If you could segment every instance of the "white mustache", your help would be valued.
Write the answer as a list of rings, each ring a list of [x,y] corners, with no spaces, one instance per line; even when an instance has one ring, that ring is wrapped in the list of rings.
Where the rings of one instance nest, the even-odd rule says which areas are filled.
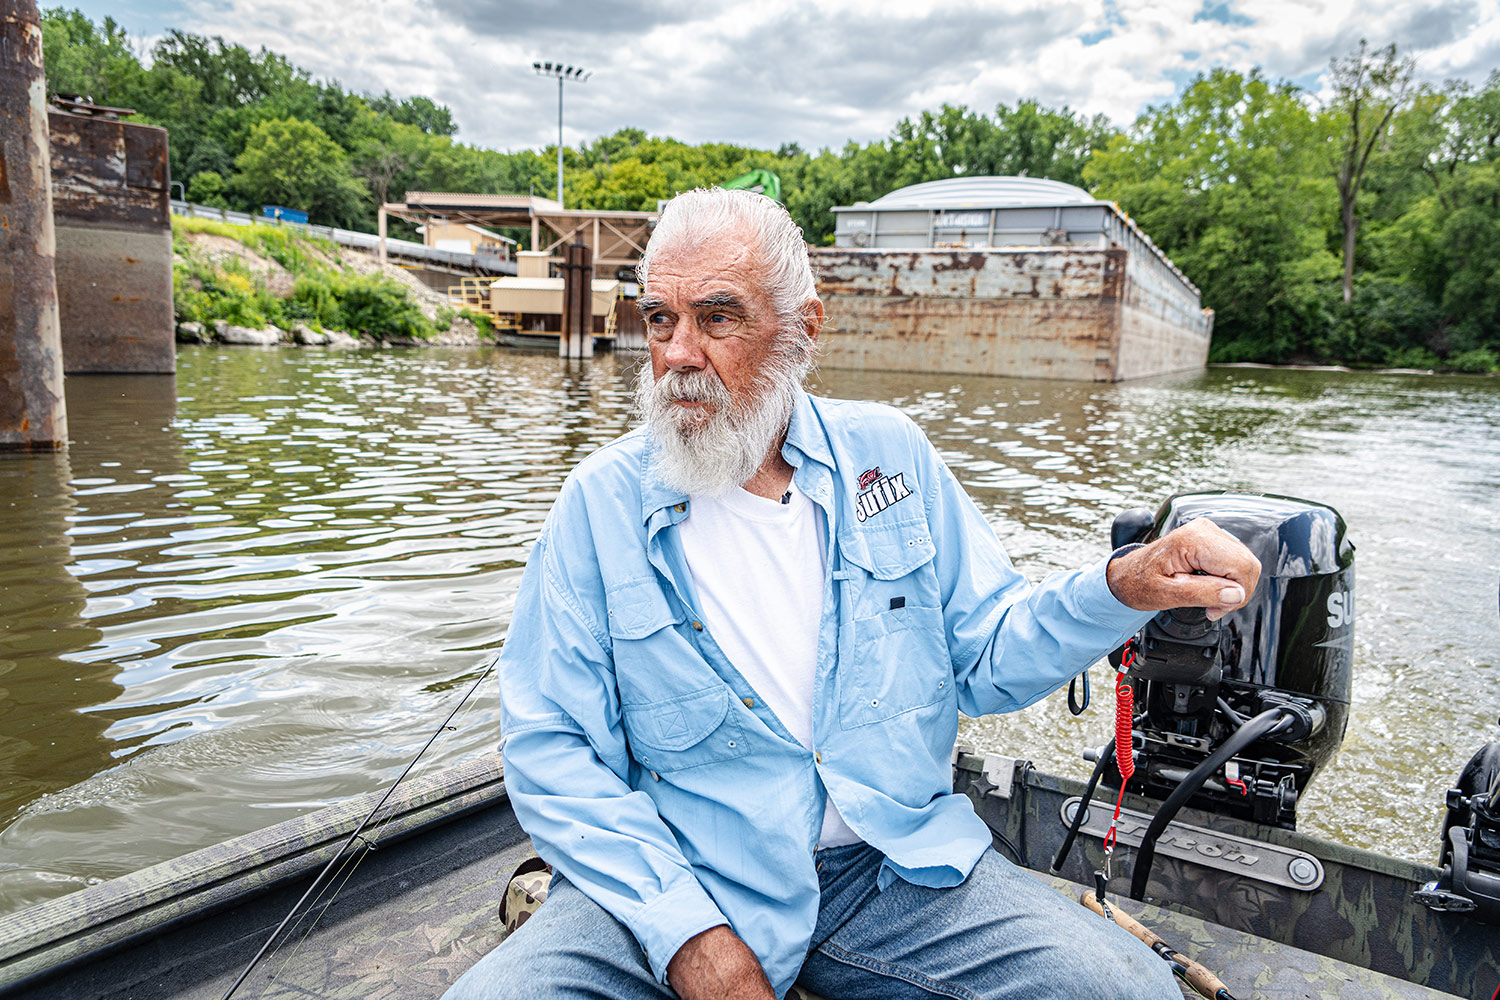
[[[656,380],[652,392],[662,402],[690,402],[714,404],[717,409],[727,408],[732,401],[727,388],[715,374],[707,371],[689,372],[680,372],[669,370]]]

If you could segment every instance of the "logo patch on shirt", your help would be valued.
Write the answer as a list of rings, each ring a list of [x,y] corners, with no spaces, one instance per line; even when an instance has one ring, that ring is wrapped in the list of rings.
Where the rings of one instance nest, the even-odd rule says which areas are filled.
[[[856,497],[856,517],[859,522],[863,522],[911,495],[911,489],[904,483],[904,473],[887,476],[881,474],[879,468],[875,467],[861,474],[859,478],[860,491]]]

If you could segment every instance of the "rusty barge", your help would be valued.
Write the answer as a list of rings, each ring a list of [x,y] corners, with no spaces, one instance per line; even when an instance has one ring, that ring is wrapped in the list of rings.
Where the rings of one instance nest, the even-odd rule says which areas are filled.
[[[836,208],[836,246],[812,253],[828,318],[821,340],[820,363],[827,367],[1032,377],[1108,382],[1197,369],[1205,365],[1214,317],[1195,286],[1114,203],[1100,201],[1074,186],[1036,178],[976,177],[935,181],[900,189],[872,202]]]

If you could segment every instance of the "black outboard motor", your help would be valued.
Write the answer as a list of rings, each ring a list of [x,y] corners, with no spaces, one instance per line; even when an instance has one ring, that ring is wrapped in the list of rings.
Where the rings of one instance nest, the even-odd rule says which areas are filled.
[[[1333,756],[1344,736],[1351,696],[1353,652],[1353,549],[1340,514],[1326,505],[1285,497],[1243,492],[1215,491],[1179,494],[1168,499],[1154,515],[1145,508],[1123,512],[1112,526],[1113,545],[1150,541],[1195,518],[1206,517],[1242,541],[1261,561],[1262,575],[1246,606],[1212,623],[1202,608],[1161,611],[1135,638],[1136,656],[1129,669],[1137,713],[1133,730],[1137,766],[1130,790],[1166,800],[1192,771],[1233,738],[1251,717],[1279,708],[1277,725],[1227,758],[1185,801],[1195,808],[1294,829],[1296,801],[1315,772]],[[1110,657],[1118,667],[1121,652]]]

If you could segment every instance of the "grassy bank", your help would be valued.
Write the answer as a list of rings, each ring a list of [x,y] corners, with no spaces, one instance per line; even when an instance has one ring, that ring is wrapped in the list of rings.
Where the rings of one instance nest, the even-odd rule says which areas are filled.
[[[178,322],[197,322],[209,326],[217,320],[244,327],[290,329],[300,323],[319,331],[344,331],[364,339],[428,341],[451,329],[480,335],[471,322],[447,306],[444,297],[389,264],[384,269],[368,257],[292,229],[268,225],[236,226],[210,220],[173,216],[174,302]]]

